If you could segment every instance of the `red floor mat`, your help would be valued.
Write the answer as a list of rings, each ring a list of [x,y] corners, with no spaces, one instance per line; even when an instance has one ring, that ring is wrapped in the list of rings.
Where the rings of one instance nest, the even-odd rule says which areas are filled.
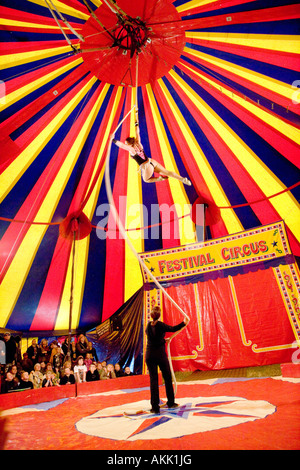
[[[3,448],[9,450],[35,449],[52,450],[66,449],[149,450],[250,449],[300,449],[300,384],[273,379],[253,379],[249,380],[228,381],[209,385],[202,382],[194,383],[179,383],[176,399],[180,406],[173,411],[162,407],[160,415],[149,414],[149,389],[131,389],[74,398],[68,398],[47,403],[5,411],[1,419],[5,425],[6,438]],[[164,399],[164,386],[160,394]],[[122,416],[125,410],[130,416]]]

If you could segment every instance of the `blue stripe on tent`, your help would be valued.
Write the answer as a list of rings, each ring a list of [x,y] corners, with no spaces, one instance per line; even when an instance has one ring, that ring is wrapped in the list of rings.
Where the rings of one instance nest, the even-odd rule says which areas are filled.
[[[181,100],[180,96],[175,91],[165,77],[164,81],[185,119],[189,124],[189,126],[193,134],[196,138],[210,165],[218,181],[220,181],[223,189],[231,205],[243,204],[248,202],[238,187],[233,177],[227,169],[207,137],[202,130],[188,109]],[[243,211],[239,211],[239,218],[244,228],[246,229],[260,225],[260,222],[254,213],[250,206],[243,208]],[[201,97],[202,90],[198,90],[198,86],[194,84],[194,88]],[[189,84],[191,83],[191,79],[185,76],[185,81]]]
[[[97,235],[96,230],[93,229],[90,235],[89,248],[89,252],[83,297],[79,328],[89,328],[93,326],[97,326],[101,322],[105,282],[104,284],[106,259],[106,240],[100,240]]]
[[[9,42],[18,42],[16,43],[25,42],[30,42],[34,44],[35,42],[50,41],[61,41],[66,39],[58,30],[58,33],[54,33],[46,32],[48,30],[42,30],[42,32],[31,32],[23,30],[21,31],[13,31],[13,35],[10,30],[0,30],[0,42],[6,43]],[[70,40],[76,39],[78,41],[80,40],[68,30],[66,33]],[[68,46],[67,40],[64,45]],[[39,49],[39,46],[36,47]],[[61,47],[61,43],[59,46]],[[73,53],[72,51],[69,53]]]
[[[11,190],[4,200],[1,204],[1,217],[14,218],[24,201],[26,197],[31,191],[43,172],[45,168],[57,150],[72,127],[77,116],[83,104],[79,103],[72,113],[64,122],[56,132],[55,134],[35,159],[30,166]],[[66,215],[73,193],[69,194],[65,190],[65,196],[61,198],[57,208],[55,214],[59,213],[59,217]],[[67,184],[73,186],[72,177]],[[55,215],[53,219],[55,221]]]
[[[34,15],[51,18],[53,19],[53,17],[47,6],[45,2],[44,6],[33,3],[29,1],[11,0],[1,0],[1,6],[9,8],[15,10],[20,11],[21,15],[23,11]],[[70,22],[77,23],[85,23],[85,20],[63,13],[62,13],[64,17]]]
[[[177,147],[173,139],[169,126],[168,126],[164,117],[163,113],[158,104],[158,106],[167,136],[169,144],[170,144],[173,155],[175,159],[176,164],[178,168],[178,171],[181,176],[186,177],[190,179],[191,175],[189,175],[181,157]],[[192,184],[192,186],[185,186],[185,190],[189,200],[193,202],[197,199],[198,195],[195,189]]]
[[[0,76],[1,80],[6,82],[11,79],[19,77],[25,74],[33,71],[37,71],[39,69],[43,69],[45,66],[53,64],[57,62],[59,67],[60,61],[69,57],[73,55],[73,52],[67,52],[54,57],[50,57],[35,61],[23,64],[9,68],[1,70]],[[0,32],[0,43],[1,41],[1,30]]]
[[[40,245],[28,274],[22,290],[12,313],[6,326],[8,329],[28,331],[31,325],[43,291],[49,267],[55,248],[58,236],[58,226],[49,226],[46,233]]]
[[[296,168],[293,164],[286,159],[261,137],[248,127],[245,123],[240,120],[231,112],[218,100],[213,97],[198,84],[191,79],[188,75],[184,74],[184,81],[191,86],[194,90],[229,126],[242,140],[247,145],[251,148],[274,174],[288,187],[294,184],[300,180],[300,170]],[[223,183],[223,177],[218,174],[218,168],[214,169],[214,170],[219,180]],[[235,204],[239,204],[237,201]]]
[[[216,7],[216,9],[208,12],[203,13],[203,15],[208,16],[212,16],[236,12],[241,12],[257,10],[262,9],[275,7],[293,4],[298,4],[298,2],[289,0],[269,0],[266,5],[266,0],[257,0],[256,2],[252,1],[245,3],[223,8]],[[177,0],[173,3],[176,8],[187,3],[187,0]]]
[[[88,136],[84,144],[80,154],[65,187],[53,216],[53,220],[61,220],[61,218],[65,218],[67,214],[74,195],[78,184],[80,180],[89,156],[89,154],[94,143],[95,137],[105,110],[107,103],[112,91],[112,86],[103,102],[96,119]],[[83,110],[82,104],[80,102],[72,114],[73,118],[71,122],[70,130],[74,123],[75,119],[79,119],[80,114]],[[87,96],[87,100],[90,99],[99,86],[99,80],[93,86]],[[55,152],[51,153],[52,156]]]
[[[72,82],[68,88],[64,92],[60,94],[52,100],[49,104],[44,107],[37,113],[26,121],[26,122],[13,132],[9,135],[14,141],[19,137],[25,132],[61,100],[64,98],[67,93],[80,83],[81,80],[84,80],[88,73],[76,81]],[[24,107],[45,94],[52,88],[72,72],[74,69],[72,71],[68,71],[30,94],[25,96],[24,98],[17,102],[16,107],[14,104],[8,109],[12,117],[19,109],[17,108],[23,109]],[[23,103],[23,106],[20,106],[20,103]],[[16,108],[16,111],[10,108]]]
[[[209,75],[213,78],[220,81],[235,90],[242,95],[248,98],[252,101],[257,103],[259,99],[259,104],[269,110],[272,110],[272,114],[276,114],[284,119],[289,121],[294,124],[299,125],[300,123],[300,116],[290,111],[287,113],[287,109],[275,103],[261,95],[256,93],[228,78],[224,76],[217,72],[210,70],[207,66],[202,65],[190,58],[185,56],[182,56],[183,59],[190,64]],[[181,74],[184,73],[180,71]]]
[[[299,19],[290,19],[292,20],[275,21],[254,23],[234,24],[227,23],[226,25],[213,27],[203,28],[194,28],[193,31],[206,32],[234,33],[247,34],[261,34],[284,35],[300,35],[300,23]],[[190,20],[193,18],[191,16],[187,16],[182,18],[184,20]]]
[[[156,224],[161,222],[160,214],[158,212],[158,199],[155,184],[145,183],[142,179],[142,203],[144,207],[143,221],[145,226]],[[155,159],[156,155],[151,155],[149,136],[146,123],[144,102],[141,87],[138,87],[138,107],[141,141],[144,147],[146,155]],[[163,248],[162,241],[162,231],[161,226],[157,226],[144,231],[142,236],[144,237],[144,251],[159,250]]]
[[[222,51],[219,51],[215,49],[194,44],[186,43],[186,47],[188,47],[191,49],[202,52],[209,55],[226,61],[256,72],[283,82],[290,84],[297,80],[299,77],[299,72],[294,71],[281,67],[259,61],[253,59]]]

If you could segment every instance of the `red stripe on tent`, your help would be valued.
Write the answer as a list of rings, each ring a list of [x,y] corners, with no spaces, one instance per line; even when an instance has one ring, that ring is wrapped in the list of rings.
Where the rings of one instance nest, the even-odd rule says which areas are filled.
[[[15,140],[16,144],[20,146],[23,149],[31,143],[40,133],[56,116],[59,112],[65,108],[65,107],[76,95],[91,79],[91,75],[88,75],[54,106],[46,113],[32,126]]]
[[[37,121],[34,125],[25,131],[15,142],[10,139],[8,135],[23,125],[32,117],[50,103],[56,99],[57,95],[52,92],[58,91],[58,95],[62,94],[69,86],[73,86],[74,81],[78,81],[86,72],[84,68],[74,71],[58,84],[42,96],[38,98],[10,118],[3,122],[3,126],[0,125],[0,131],[6,140],[8,139],[7,149],[8,153],[7,159],[1,163],[0,170],[0,174],[6,169],[19,154],[41,131],[46,123],[50,122],[53,117],[59,112],[60,108],[66,106],[69,100],[73,98],[78,91],[80,87],[87,83],[90,77],[88,77],[84,80],[59,103],[53,107],[53,109],[47,112],[47,119]]]
[[[159,140],[156,129],[153,116],[151,112],[151,109],[147,92],[143,89],[143,99],[145,106],[146,125],[147,127],[151,152],[151,157],[159,163],[165,166],[163,156],[159,144]],[[162,237],[163,249],[180,245],[179,228],[178,220],[173,220],[168,224],[162,224]],[[166,204],[170,209],[176,201],[173,200],[169,182],[165,181],[163,185],[159,183],[156,184],[156,188],[158,203],[160,205]],[[164,222],[164,216],[162,212],[162,222]],[[166,220],[170,219],[169,213]]]
[[[16,145],[10,137],[5,135],[1,135],[0,138],[1,157],[0,170],[0,174],[9,166],[18,155],[20,151],[19,147]]]
[[[116,229],[117,226],[113,214],[110,212],[107,225],[106,262],[105,273],[103,306],[102,321],[104,321],[112,315],[124,302],[125,257],[125,241],[122,236]],[[119,148],[113,187],[113,199],[121,222],[125,227],[126,215],[126,208],[127,202],[126,198],[128,181],[128,157],[123,149]],[[123,91],[123,95],[121,100],[112,126],[112,130],[116,129],[125,98],[124,116],[128,113],[131,107],[131,95],[129,87],[127,92]],[[122,124],[120,140],[124,142],[130,134],[130,116]]]
[[[57,241],[56,247],[53,255],[52,260],[42,294],[36,312],[29,330],[32,331],[37,330],[41,330],[45,331],[54,329],[59,306],[63,290],[68,267],[69,259],[71,252],[72,244],[72,240],[59,237]]]
[[[263,137],[267,142],[286,158],[293,163],[296,167],[300,167],[300,150],[299,145],[287,137],[278,130],[268,124],[267,122],[263,121],[255,115],[245,109],[235,101],[231,99],[223,93],[219,89],[211,88],[205,81],[201,81],[201,85],[205,89],[235,115],[240,119],[259,135]],[[183,61],[180,66],[180,68],[197,82],[201,79],[191,71],[191,67],[196,73],[197,69],[189,64],[185,65]],[[219,86],[232,92],[233,91],[230,87],[215,79],[214,80]],[[204,73],[202,74],[210,78],[208,74]],[[271,115],[273,114],[265,109],[263,109]],[[290,122],[289,125],[293,126]]]
[[[16,54],[28,52],[39,51],[67,46],[66,40],[64,38],[63,40],[47,41],[42,41],[22,42],[18,43],[14,42],[6,43],[1,43],[1,54],[5,55],[8,54]],[[70,40],[75,44],[78,44],[78,39],[74,40]]]
[[[30,330],[53,330],[55,326],[55,322],[64,286],[72,244],[70,240],[59,237],[56,246],[48,272],[47,277],[38,307],[31,325]],[[86,105],[82,114],[75,122],[69,133],[53,157],[63,161],[73,145],[74,141],[80,130],[90,113],[103,88],[102,84]],[[68,215],[77,211],[80,205],[80,201],[84,197],[89,181],[90,176],[95,164],[95,147],[94,152],[90,154],[89,161],[83,172],[81,179],[69,208]],[[97,143],[100,140],[98,136]]]
[[[212,196],[203,177],[200,169],[196,162],[194,157],[184,136],[178,122],[174,119],[174,115],[170,109],[162,89],[158,86],[154,85],[155,96],[161,108],[164,109],[164,115],[173,139],[183,161],[186,169],[187,169],[189,177],[199,197],[210,206],[215,204]],[[219,220],[210,226],[211,232],[213,237],[216,238],[228,233],[225,225],[222,220]],[[178,89],[177,91],[181,97],[182,92]]]
[[[28,23],[28,26],[25,24],[18,26],[10,26],[9,29],[12,30],[19,30],[24,31],[24,29],[33,32],[40,32],[42,31],[47,34],[60,34],[61,36],[61,31],[58,27],[55,21],[52,17],[47,18],[47,17],[29,13],[27,12],[9,8],[1,6],[0,9],[0,18],[11,20],[23,23]],[[70,20],[69,23],[73,28],[78,30],[79,23],[78,25],[76,18],[71,22]],[[33,27],[29,25],[30,24],[41,25],[51,27],[53,28],[45,28]],[[64,27],[66,26],[60,20],[61,25]]]
[[[184,21],[182,26],[184,26],[186,30],[201,29],[205,29],[213,27],[236,24],[245,24],[276,21],[282,21],[292,19],[296,19],[300,17],[300,11],[299,7],[296,3],[295,5],[287,5],[278,7],[235,13],[230,13],[222,15],[208,17],[188,20]]]
[[[231,54],[235,54],[240,56],[249,58],[269,64],[289,69],[296,71],[300,71],[300,63],[298,54],[259,48],[240,45],[224,43],[222,42],[205,40],[194,38],[188,38],[188,42],[194,44],[215,49],[216,50],[227,52]]]
[[[204,117],[199,111],[195,104],[185,95],[181,91],[179,87],[172,77],[169,76],[168,78],[174,90],[178,93],[185,104],[210,142],[213,146],[225,165],[231,175],[233,175],[236,183],[248,202],[262,199],[261,201],[251,207],[254,212],[263,225],[280,220],[281,217],[274,208],[271,203],[265,196],[256,182],[241,165],[236,157],[220,137],[213,127]],[[299,243],[287,226],[290,243],[294,253],[299,253]],[[209,93],[214,94],[211,88]],[[216,238],[215,233],[212,237]]]
[[[31,33],[37,33],[41,35],[46,34],[56,34],[61,36],[62,34],[61,30],[57,26],[57,29],[47,28],[47,29],[40,27],[31,27],[24,25],[17,26],[13,26],[9,25],[9,31],[12,32],[16,31],[17,32],[19,31],[24,33],[25,31]],[[73,25],[74,29],[77,28],[77,32],[78,30],[77,26]],[[66,31],[66,35],[71,34]],[[65,44],[66,44],[67,47],[67,41]],[[77,42],[78,44],[78,39]]]
[[[289,98],[282,96],[268,88],[259,85],[252,81],[242,78],[238,74],[234,74],[227,70],[221,67],[215,65],[209,62],[202,58],[197,57],[190,53],[185,51],[183,55],[189,58],[203,66],[205,66],[207,70],[214,71],[223,76],[235,82],[265,98],[272,102],[276,103],[289,110],[297,114],[300,114],[300,110],[297,104],[293,104]]]
[[[35,217],[58,172],[78,133],[83,123],[87,118],[101,89],[88,101],[81,118],[79,118],[74,124],[66,138],[47,166],[39,179],[29,194],[15,217],[18,220],[33,220]],[[0,283],[7,272],[13,258],[30,227],[28,224],[11,223],[1,240],[0,245]]]
[[[64,0],[63,3],[68,6],[87,15],[88,14],[88,10],[87,9],[83,4],[76,0]]]
[[[245,169],[241,165],[234,154],[221,138],[212,125],[199,111],[197,107],[182,91],[174,79],[169,76],[168,79],[174,90],[179,94],[181,99],[188,109],[214,148],[225,165],[228,169],[230,174],[234,175],[236,183],[240,188],[247,200],[263,198],[264,196],[258,184],[253,180]],[[267,217],[270,222],[275,215],[275,220],[279,219],[278,215],[275,211],[272,218],[272,211],[267,210],[270,205],[268,202],[264,202],[264,208],[263,215]]]
[[[33,101],[1,124],[0,125],[0,131],[3,136],[8,136],[17,129],[18,129],[30,119],[65,92],[69,87],[73,87],[75,83],[81,79],[87,72],[84,66],[80,66],[44,94]],[[86,83],[85,79],[84,83]]]
[[[45,66],[32,71],[28,70],[27,74],[23,74],[20,76],[13,77],[8,81],[6,83],[6,93],[9,94],[31,83],[36,80],[40,79],[49,74],[55,71],[59,68],[67,66],[76,60],[74,56],[58,61],[55,59],[54,63]]]
[[[249,3],[249,0],[219,0],[214,2],[201,6],[195,8],[191,8],[182,12],[181,15],[184,16],[188,16],[210,11],[216,11],[224,8],[228,8],[233,6],[240,5],[244,3]]]

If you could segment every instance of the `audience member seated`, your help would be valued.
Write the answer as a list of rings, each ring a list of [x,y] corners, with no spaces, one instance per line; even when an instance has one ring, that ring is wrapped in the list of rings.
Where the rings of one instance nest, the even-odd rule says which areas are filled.
[[[88,382],[101,380],[100,379],[99,373],[96,367],[95,363],[92,363],[89,368],[86,375],[86,381]]]
[[[92,354],[87,352],[85,356],[84,362],[85,366],[86,364],[87,370],[89,370],[90,366],[93,362],[92,358]]]
[[[33,384],[33,388],[35,389],[42,388],[42,385],[44,377],[42,373],[41,372],[41,367],[40,363],[36,363],[34,366],[34,370],[30,372],[29,379]]]
[[[29,375],[27,371],[23,371],[21,374],[21,379],[19,383],[18,388],[20,390],[33,389],[33,384],[29,379]]]
[[[115,373],[113,364],[108,364],[107,367],[107,374],[109,379],[113,379],[116,378],[116,374]]]
[[[18,383],[12,373],[8,371],[6,374],[5,379],[2,384],[1,389],[1,393],[7,393],[15,391],[18,389]]]
[[[79,356],[77,360],[77,364],[74,367],[74,372],[75,378],[77,383],[85,382],[86,381],[86,377],[87,369],[86,365],[84,364],[84,360],[83,356]]]
[[[131,372],[130,367],[126,366],[128,367],[125,367],[124,374],[126,376],[128,376],[135,375]]]
[[[124,371],[118,362],[114,365],[105,361],[98,361],[97,354],[91,342],[88,342],[84,335],[80,335],[77,342],[71,337],[70,348],[68,351],[68,344],[69,338],[62,342],[62,346],[56,339],[48,346],[48,340],[43,338],[39,345],[34,338],[31,344],[23,354],[23,359],[19,349],[14,360],[12,354],[9,357],[12,362],[7,363],[1,359],[6,357],[3,353],[0,358],[0,387],[1,393],[7,393],[31,389],[38,389],[44,387],[50,387],[60,385],[64,385],[113,379],[119,377],[134,375],[127,366]],[[0,343],[4,345],[9,351],[13,350],[14,340],[10,334],[5,334],[5,339],[0,337]]]
[[[115,374],[118,379],[118,377],[122,377],[124,376],[124,372],[121,367],[119,363],[116,363],[114,367]]]
[[[60,385],[64,385],[75,384],[75,378],[73,373],[70,368],[71,367],[65,367],[63,373],[63,374],[60,380]]]
[[[19,383],[21,378],[21,370],[19,373],[18,368],[18,366],[17,365],[13,365],[9,368],[9,372],[11,372],[11,373],[17,382]]]
[[[42,387],[48,387],[55,386],[59,386],[59,382],[54,372],[47,370],[42,383]]]

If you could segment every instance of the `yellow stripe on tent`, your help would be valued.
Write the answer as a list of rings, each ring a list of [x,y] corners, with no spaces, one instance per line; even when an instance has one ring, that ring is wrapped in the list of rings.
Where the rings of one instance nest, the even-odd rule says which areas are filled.
[[[178,12],[182,12],[195,8],[206,5],[212,3],[214,3],[215,0],[192,0],[188,2],[181,5],[176,8]]]
[[[193,102],[197,104],[198,109],[209,122],[221,138],[236,156],[249,174],[259,186],[266,197],[272,196],[287,188],[283,184],[260,159],[245,143],[186,83],[179,75],[172,71],[169,73]],[[300,240],[300,232],[299,205],[291,193],[288,192],[271,199],[270,202],[293,233],[298,240]],[[229,211],[229,209],[224,209],[222,215],[223,219],[225,216],[225,211]],[[218,206],[225,206],[221,204],[215,199]]]
[[[274,51],[293,53],[299,53],[300,45],[300,40],[299,36],[294,35],[250,34],[228,33],[202,32],[186,31],[186,38],[197,39],[205,41],[218,42],[256,48],[268,49]]]
[[[73,285],[72,315],[71,322],[71,329],[75,330],[78,328],[80,317],[82,302],[84,292],[89,248],[90,237],[89,236],[81,240],[76,240],[75,245],[74,276]],[[69,324],[71,291],[71,284],[73,256],[71,251],[68,268],[65,281],[63,292],[55,325],[55,330],[61,330],[65,328],[65,326]]]
[[[230,204],[224,192],[209,163],[197,141],[180,111],[174,100],[161,80],[160,85],[164,91],[165,96],[168,100],[169,105],[176,121],[180,124],[180,128],[191,151],[202,175],[217,206],[221,207],[230,206]],[[202,101],[200,101],[198,95],[189,87],[185,83],[176,73],[170,72],[171,75],[191,100],[196,103],[200,112],[208,114],[208,120],[209,116],[208,106]],[[221,210],[222,218],[229,233],[235,233],[243,230],[243,227],[236,215],[232,209]]]
[[[83,62],[82,58],[78,58],[72,62],[62,67],[57,68],[54,72],[49,73],[38,79],[33,81],[22,87],[22,86],[13,92],[7,94],[3,100],[3,104],[0,104],[0,111],[2,111],[29,94],[61,75]]]
[[[6,324],[21,292],[25,281],[39,246],[45,234],[48,227],[39,225],[31,225],[20,246],[6,274],[0,287],[0,296],[1,300],[0,313],[0,324]],[[53,182],[35,217],[34,221],[41,221],[50,222],[59,201],[72,172],[82,148],[84,144],[96,115],[91,113],[89,117],[85,122],[72,147],[61,166],[54,181]]]
[[[61,111],[57,115],[27,147],[20,154],[0,176],[0,203],[5,198],[12,188],[19,180],[37,156],[47,144],[60,127],[97,80],[94,76]]]
[[[16,20],[13,20],[5,18],[0,18],[0,22],[1,26],[18,27],[19,27],[26,31],[26,28],[34,28],[47,30],[51,29],[52,30],[57,30],[59,33],[60,29],[55,22],[53,25],[54,26],[37,23],[34,23]],[[62,27],[66,32],[70,30],[67,27],[63,26]],[[47,32],[46,30],[45,33]]]
[[[85,20],[86,20],[90,19],[88,14],[89,13],[85,14],[79,10],[78,10],[67,5],[62,1],[55,0],[51,0],[52,2],[60,12],[60,13],[64,15],[68,15]],[[47,5],[44,0],[28,0],[32,3],[40,5],[47,8],[48,9]],[[51,7],[51,4],[49,0],[48,2]],[[52,6],[52,10],[55,11],[55,10]]]
[[[168,181],[170,186],[175,211],[179,220],[178,219],[179,234],[181,245],[192,243],[196,240],[194,225],[190,217],[182,217],[185,215],[190,213],[190,209],[189,201],[187,197],[185,189],[180,181],[169,177]],[[155,125],[156,130],[165,168],[178,174],[179,173],[170,145],[157,105],[152,88],[149,83],[146,88]],[[161,80],[159,80],[160,87],[162,85]]]
[[[73,304],[71,329],[78,329],[80,319],[82,302],[84,291],[85,282],[89,251],[89,246],[90,236],[76,242],[75,257],[75,272],[74,281]],[[55,326],[55,330],[63,329],[68,322],[70,310],[71,277],[72,263],[72,255],[71,253],[61,302],[58,313]],[[117,107],[121,97],[121,90],[116,96],[114,106],[99,151],[93,174],[89,180],[92,182],[103,154],[110,132],[110,130]],[[95,212],[98,196],[103,179],[105,166],[103,166],[100,176],[84,209],[86,216],[91,220]],[[105,97],[111,85],[106,84],[103,89],[91,113],[94,120],[97,115]]]
[[[207,54],[194,50],[185,46],[184,51],[185,52],[198,58],[198,59],[202,59],[209,63],[219,67],[244,79],[252,82],[265,88],[281,95],[285,97],[290,100],[293,100],[293,95],[295,91],[290,85],[280,81],[266,76],[259,73],[234,64],[229,62],[222,59],[215,58]]]
[[[45,234],[48,226],[35,225],[30,227],[20,246],[18,251],[14,257],[12,262],[0,286],[0,296],[1,300],[0,307],[0,324],[5,327],[15,306],[21,292],[39,245]]]
[[[104,3],[100,0],[89,0],[97,7],[102,6],[100,5]]]
[[[125,229],[140,228],[143,226],[144,222],[142,200],[142,189],[141,176],[137,171],[137,164],[129,155],[125,157],[128,158],[128,175],[123,176],[128,178],[127,185],[126,218]],[[125,265],[124,288],[124,301],[126,302],[143,284],[141,270],[138,262],[127,243],[125,246]],[[143,231],[139,230],[127,230],[127,235],[135,250],[139,253],[144,251]],[[130,135],[135,136],[135,109],[133,109],[129,119],[130,119]],[[129,94],[131,90],[131,108],[135,105],[135,100],[136,88],[128,89]]]
[[[3,69],[13,67],[24,64],[29,63],[43,59],[63,54],[72,51],[71,47],[68,45],[60,47],[38,50],[13,54],[8,54],[0,56],[0,69]]]
[[[296,143],[300,145],[300,130],[297,128],[284,121],[283,121],[274,114],[274,115],[267,112],[262,108],[258,106],[253,102],[247,100],[224,87],[221,86],[214,81],[205,76],[199,72],[191,69],[188,65],[179,62],[179,66],[181,63],[184,67],[184,69],[190,70],[195,74],[202,80],[206,82],[211,86],[221,91],[225,95],[232,100],[265,122],[276,130]]]

